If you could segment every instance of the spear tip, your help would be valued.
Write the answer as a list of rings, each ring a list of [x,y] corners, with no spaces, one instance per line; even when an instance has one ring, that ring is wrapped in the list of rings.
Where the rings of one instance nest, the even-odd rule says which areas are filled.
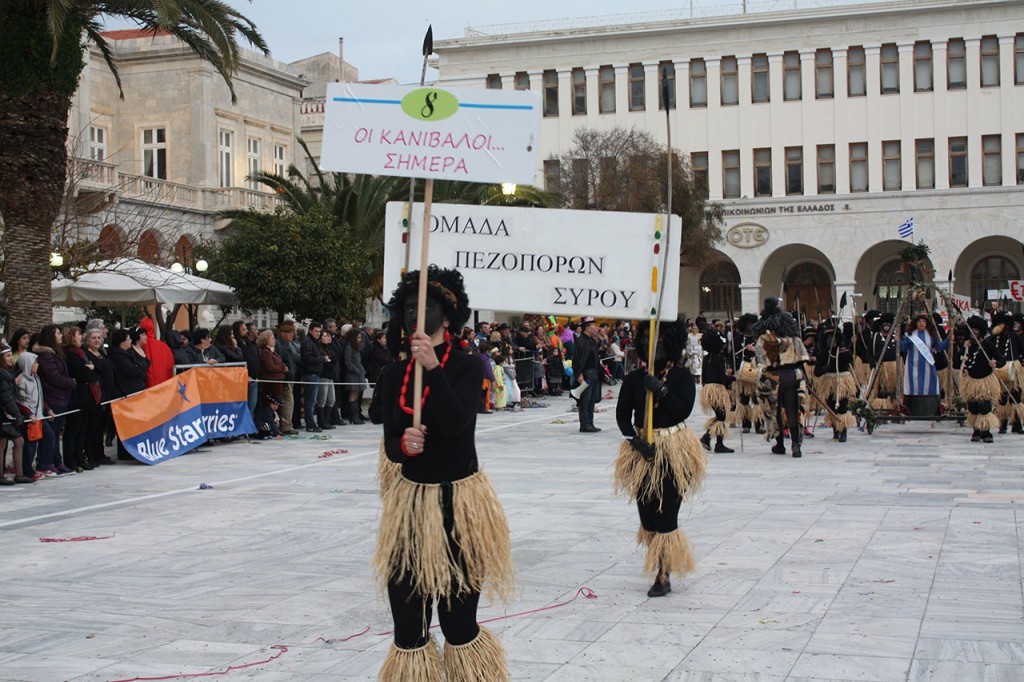
[[[424,38],[422,49],[422,53],[424,57],[426,57],[433,53],[433,46],[432,25],[428,25],[428,28]]]

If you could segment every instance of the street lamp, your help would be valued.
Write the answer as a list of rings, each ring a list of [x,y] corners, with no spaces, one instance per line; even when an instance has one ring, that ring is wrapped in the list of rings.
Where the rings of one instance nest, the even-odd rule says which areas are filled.
[[[200,273],[206,272],[208,270],[209,266],[208,262],[204,259],[201,259],[195,262],[195,270]]]
[[[506,183],[501,183],[501,190],[503,195],[507,197],[515,195],[517,187],[516,183],[504,182]]]
[[[181,274],[185,271],[185,267],[179,262],[174,262],[170,267],[171,271],[177,274]]]

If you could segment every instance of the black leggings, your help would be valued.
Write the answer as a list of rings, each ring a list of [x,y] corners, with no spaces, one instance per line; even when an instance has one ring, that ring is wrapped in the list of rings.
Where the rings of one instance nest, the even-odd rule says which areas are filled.
[[[637,505],[641,524],[644,530],[657,533],[668,533],[674,531],[678,528],[678,514],[681,506],[682,500],[671,476],[666,476],[662,482],[662,492],[661,510],[659,511],[659,503],[657,499],[637,499]]]
[[[790,434],[795,443],[800,441],[801,429],[799,422],[799,415],[798,392],[799,382],[795,370],[780,370],[779,375],[778,400],[776,409],[777,420],[779,431],[779,438],[782,438],[783,425],[789,428]]]
[[[408,580],[398,581],[390,580],[388,584],[388,594],[395,629],[394,638],[396,646],[403,649],[414,649],[424,646],[428,640],[432,616],[433,599],[417,594]],[[475,591],[456,597],[442,599],[438,605],[438,619],[446,642],[455,645],[465,644],[475,639],[479,632],[476,616],[480,594]]]

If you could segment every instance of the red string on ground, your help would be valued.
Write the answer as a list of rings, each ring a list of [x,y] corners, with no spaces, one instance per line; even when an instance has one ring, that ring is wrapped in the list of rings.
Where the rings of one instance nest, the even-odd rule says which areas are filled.
[[[39,542],[48,543],[73,542],[80,542],[100,540],[110,539],[114,537],[113,534],[109,536],[83,536],[60,538],[39,538]]]
[[[269,648],[277,650],[277,653],[266,659],[245,664],[230,666],[224,670],[199,673],[188,673],[173,675],[153,677],[137,677],[119,680],[114,680],[110,682],[145,682],[183,678],[191,678],[217,676],[225,675],[233,671],[263,665],[273,661],[279,658],[288,651],[288,647],[283,645],[275,645]]]
[[[483,624],[524,616],[533,614],[565,606],[571,603],[582,596],[588,599],[595,599],[600,596],[588,587],[585,586],[578,589],[577,593],[570,599],[559,603],[518,613],[509,614],[477,622]],[[378,636],[393,635],[394,631],[373,633]],[[429,629],[435,629],[440,626],[435,624]]]
[[[337,454],[348,454],[348,449],[338,449],[336,450],[332,450],[326,451],[322,454],[318,456],[319,459],[328,458],[332,457]]]

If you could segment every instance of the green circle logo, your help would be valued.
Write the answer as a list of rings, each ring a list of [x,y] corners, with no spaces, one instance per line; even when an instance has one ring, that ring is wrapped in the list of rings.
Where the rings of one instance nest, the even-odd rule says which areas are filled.
[[[403,97],[401,104],[403,111],[412,118],[423,121],[438,121],[446,119],[454,115],[459,108],[459,101],[452,93],[443,90],[430,88],[425,88],[412,91]]]

